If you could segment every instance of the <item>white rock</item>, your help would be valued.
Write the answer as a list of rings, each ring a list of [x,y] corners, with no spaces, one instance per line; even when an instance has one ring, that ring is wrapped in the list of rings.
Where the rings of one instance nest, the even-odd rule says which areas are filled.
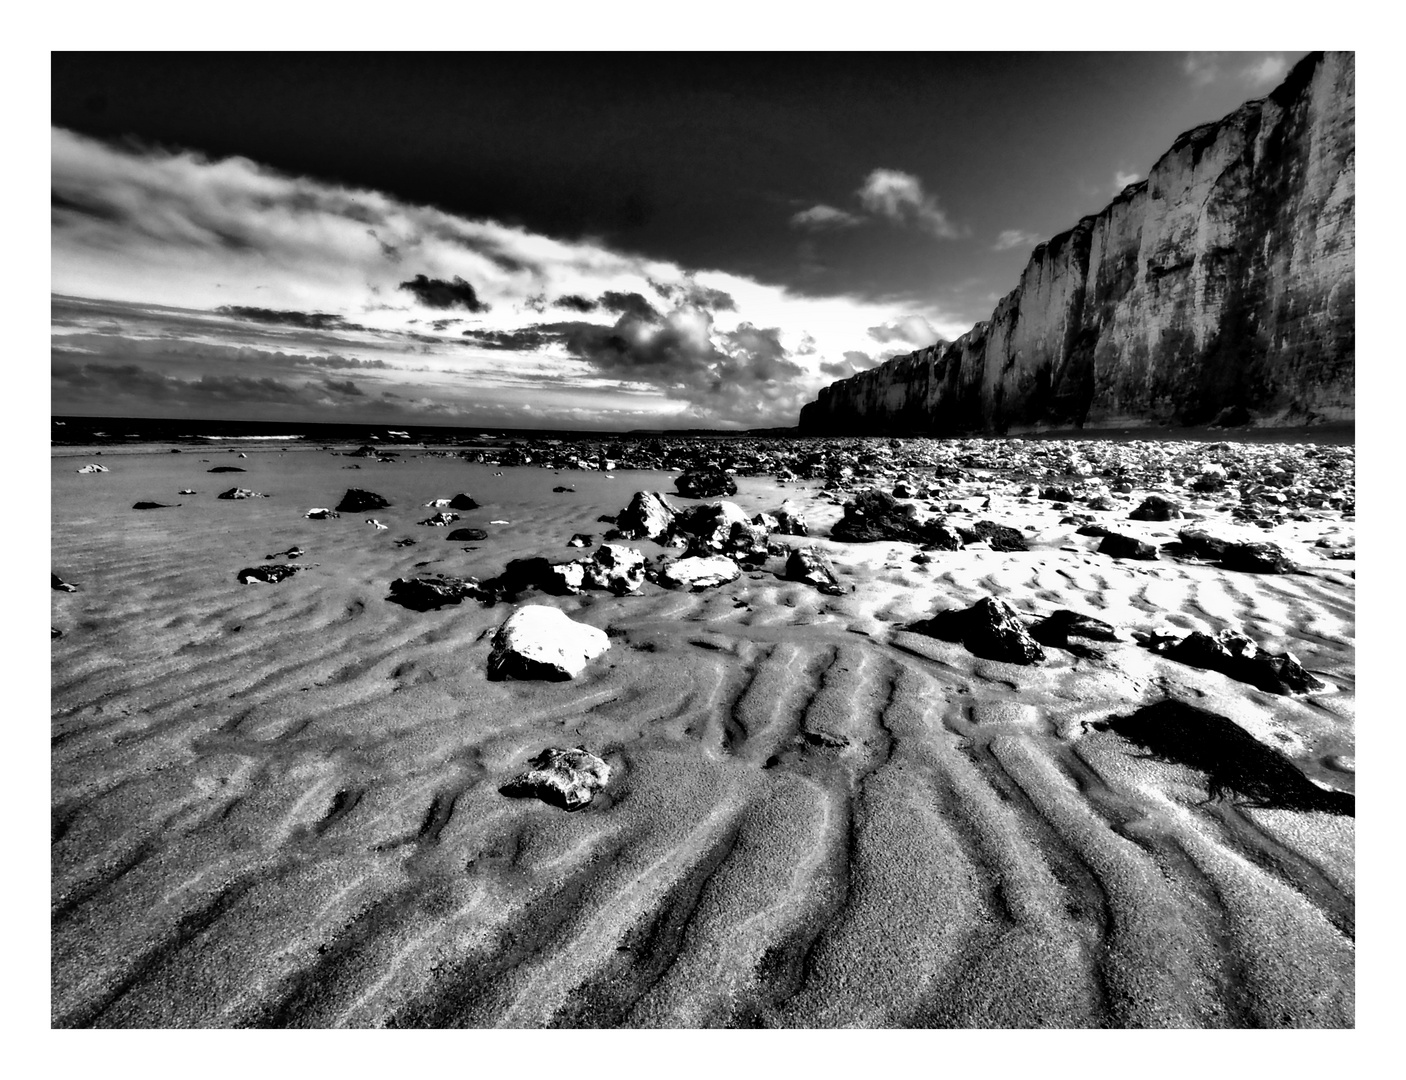
[[[489,678],[498,678],[563,680],[573,678],[583,670],[589,661],[605,652],[611,646],[604,630],[573,621],[557,608],[529,604],[518,609],[500,626],[493,639],[488,660]]]
[[[740,575],[740,569],[735,562],[723,556],[682,558],[671,563],[661,572],[661,582],[672,587],[687,587],[698,589],[717,586],[736,580]]]

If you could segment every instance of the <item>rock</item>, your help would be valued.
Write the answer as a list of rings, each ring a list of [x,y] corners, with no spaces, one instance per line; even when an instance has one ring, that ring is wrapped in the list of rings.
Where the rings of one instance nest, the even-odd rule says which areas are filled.
[[[674,560],[661,569],[660,582],[670,587],[687,587],[695,590],[722,585],[737,579],[740,575],[740,569],[734,561],[724,556],[691,557]]]
[[[1077,535],[1100,537],[1105,537],[1111,534],[1111,530],[1104,526],[1091,523],[1079,526],[1075,531]]]
[[[812,546],[793,550],[787,560],[782,576],[788,580],[804,582],[813,586],[823,593],[834,595],[842,595],[845,591],[839,582],[832,562],[820,548]]]
[[[416,541],[412,538],[401,538],[394,541],[395,546],[401,547],[412,546],[416,544]]]
[[[784,535],[808,536],[808,526],[805,518],[795,503],[789,499],[784,501],[775,514],[776,526],[774,531]]]
[[[572,486],[556,486],[552,489],[554,493],[575,493],[576,489]]]
[[[386,508],[391,505],[386,499],[372,492],[361,489],[349,488],[335,509],[340,513],[358,513]]]
[[[485,530],[475,527],[464,527],[449,532],[446,537],[447,541],[462,542],[474,542],[486,540],[488,535]]]
[[[1112,624],[1066,609],[1061,609],[1054,612],[1030,628],[1032,638],[1044,645],[1066,649],[1071,648],[1070,637],[1103,642],[1119,643],[1126,639]]]
[[[687,539],[689,550],[706,552],[722,550],[732,536],[734,526],[740,524],[745,527],[749,524],[744,513],[736,503],[720,501],[692,506],[678,512],[673,520],[672,532]]]
[[[912,503],[900,503],[891,495],[876,488],[857,494],[844,504],[844,514],[831,530],[831,539],[844,542],[905,541],[923,543],[930,537],[929,525],[918,518],[917,509]]]
[[[388,525],[382,523],[377,519],[373,518],[365,519],[365,523],[373,525],[377,531],[388,530]]]
[[[669,532],[674,522],[677,511],[660,492],[637,491],[628,506],[616,516],[615,522],[621,535],[625,538],[635,540],[647,539],[659,541]]]
[[[644,583],[644,568],[645,558],[642,552],[625,546],[607,543],[600,546],[585,569],[585,585],[590,588],[607,590],[618,596],[637,592]]]
[[[541,586],[546,591],[555,595],[578,594],[583,590],[585,582],[586,566],[585,562],[569,562],[551,565]]]
[[[448,505],[450,509],[466,511],[470,511],[479,508],[479,504],[467,493],[459,493],[448,500]]]
[[[1117,505],[1111,498],[1105,495],[1100,495],[1089,499],[1085,504],[1090,509],[1098,511],[1110,511],[1116,509]]]
[[[235,487],[219,494],[216,498],[224,500],[240,500],[252,498],[266,498],[266,495],[247,489]]]
[[[955,551],[963,550],[965,546],[961,533],[956,529],[945,524],[934,526],[930,532],[927,547],[934,550]]]
[[[295,545],[284,551],[264,556],[266,560],[273,560],[279,558],[285,558],[294,559],[299,558],[306,553],[301,547]]]
[[[1105,208],[1034,248],[1019,279],[986,319],[953,341],[937,343],[825,387],[799,414],[801,435],[882,435],[898,430],[943,436],[1022,425],[1123,424],[1123,418],[1191,425],[1263,414],[1285,425],[1312,417],[1351,420],[1355,410],[1355,58],[1352,52],[1312,53],[1297,63],[1277,89],[1218,120],[1181,134],[1154,163],[1146,179],[1122,189]]]
[[[51,574],[51,586],[52,590],[70,592],[74,592],[78,591],[78,586],[65,582],[56,574]]]
[[[303,567],[287,564],[275,563],[267,565],[242,569],[237,575],[237,579],[240,584],[246,585],[252,583],[277,583],[297,573]]]
[[[691,498],[715,498],[736,493],[737,489],[735,481],[723,470],[714,468],[704,468],[687,471],[675,479],[675,487],[680,495]]]
[[[966,544],[986,542],[992,550],[1006,552],[1029,550],[1026,540],[1019,531],[1009,526],[1002,525],[983,519],[969,529],[960,529],[959,533]]]
[[[1026,666],[1047,659],[1044,649],[1031,637],[1014,609],[1003,600],[987,596],[969,608],[940,612],[929,619],[913,625],[910,629],[946,640],[959,642],[978,657]]]
[[[531,679],[566,680],[577,676],[591,660],[605,652],[611,646],[604,630],[574,621],[556,608],[528,605],[518,609],[500,627],[494,636],[488,661],[489,679]]]
[[[487,600],[491,598],[482,588],[476,579],[451,577],[442,575],[424,575],[413,578],[399,578],[391,582],[389,599],[405,607],[420,611],[437,609],[445,605],[461,603],[465,599]]]
[[[338,518],[340,515],[336,512],[328,508],[312,508],[304,515],[306,519],[323,520]]]
[[[907,481],[898,481],[894,486],[891,493],[897,499],[907,499],[916,497],[914,489]]]
[[[1282,547],[1271,541],[1236,543],[1227,548],[1221,558],[1221,564],[1224,569],[1253,573],[1290,573],[1296,571],[1296,566]]]
[[[77,474],[89,474],[106,473],[110,471],[107,467],[94,463],[90,463],[76,470]]]
[[[594,541],[593,537],[589,534],[575,533],[567,543],[567,547],[580,548],[590,547]]]
[[[422,526],[439,527],[446,527],[453,522],[459,519],[459,515],[445,511],[441,512],[417,523]]]
[[[1107,532],[1097,549],[1098,553],[1117,558],[1148,560],[1158,559],[1159,555],[1156,547],[1137,538],[1123,534]]]
[[[171,508],[172,504],[166,504],[150,501],[139,501],[134,503],[132,508],[138,510],[145,510],[161,508]]]
[[[245,472],[244,468],[232,466],[217,466],[206,471],[209,473],[241,473]]]
[[[177,493],[185,495],[193,495],[198,493],[194,489],[190,489],[179,489]]]
[[[1171,520],[1182,516],[1181,504],[1175,500],[1154,494],[1146,497],[1138,507],[1131,512],[1129,516],[1131,520],[1160,521]]]
[[[1074,501],[1075,497],[1073,493],[1067,487],[1046,487],[1041,489],[1040,494],[1040,498],[1044,500],[1068,503]]]
[[[738,560],[761,563],[768,557],[769,533],[766,525],[749,522],[734,522],[729,535],[723,546],[724,553]]]
[[[1291,653],[1271,654],[1262,650],[1246,635],[1227,629],[1214,636],[1195,631],[1178,641],[1155,640],[1152,644],[1153,650],[1181,663],[1222,673],[1236,680],[1249,683],[1266,692],[1282,695],[1302,694],[1324,689],[1325,684],[1306,671]]]
[[[450,500],[446,498],[435,498],[423,505],[427,508],[443,508],[449,506]]]
[[[512,797],[535,797],[553,806],[569,811],[579,810],[591,802],[595,794],[608,784],[611,773],[609,764],[580,747],[573,749],[546,748],[528,762],[529,769],[500,788],[500,793]]]

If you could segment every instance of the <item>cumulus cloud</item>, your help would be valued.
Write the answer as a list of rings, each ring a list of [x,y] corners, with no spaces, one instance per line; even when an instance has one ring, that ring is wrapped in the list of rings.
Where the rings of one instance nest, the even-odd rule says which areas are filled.
[[[856,226],[863,222],[863,217],[826,204],[818,204],[796,213],[789,219],[792,227],[813,230],[844,228]]]
[[[641,320],[654,321],[659,319],[659,313],[645,297],[636,292],[627,293],[608,291],[600,296],[599,305],[609,312],[615,314],[625,314]]]
[[[1031,231],[1018,229],[1009,229],[1001,232],[992,247],[994,251],[1004,251],[1016,248],[1032,247],[1039,239],[1038,235]]]
[[[876,168],[868,176],[857,193],[865,209],[897,223],[916,227],[936,237],[946,239],[956,238],[962,234],[939,205],[935,196],[925,193],[918,177],[897,170]]]
[[[462,308],[475,314],[489,311],[489,305],[480,301],[473,286],[457,275],[451,280],[430,279],[425,274],[418,274],[410,280],[399,283],[398,288],[411,292],[424,306],[440,309]]]
[[[575,311],[579,313],[588,313],[593,312],[599,307],[598,303],[578,295],[565,295],[557,299],[553,306]]]

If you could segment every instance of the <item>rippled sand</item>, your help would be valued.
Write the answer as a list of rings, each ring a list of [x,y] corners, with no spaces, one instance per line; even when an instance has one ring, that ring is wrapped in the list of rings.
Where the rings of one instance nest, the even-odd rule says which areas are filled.
[[[110,474],[76,475],[85,458],[54,456],[52,569],[81,591],[53,594],[52,693],[52,1022],[58,1026],[1348,1026],[1353,1023],[1354,911],[1353,818],[1208,802],[1204,776],[1086,725],[1171,694],[1230,717],[1326,785],[1351,792],[1354,778],[1328,764],[1353,748],[1355,582],[1334,562],[1309,575],[1257,576],[1174,562],[1114,562],[1048,507],[1000,498],[980,516],[1035,529],[1029,553],[943,552],[919,567],[911,545],[819,542],[854,592],[835,598],[778,578],[781,560],[708,592],[527,598],[609,631],[612,649],[571,683],[488,682],[488,636],[512,609],[468,603],[420,614],[386,600],[390,580],[422,570],[490,577],[517,555],[577,556],[564,542],[576,531],[601,535],[636,489],[672,491],[669,474],[505,470],[428,457],[381,465],[318,452],[258,450],[245,459],[214,453],[104,455]],[[1054,649],[1043,667],[1010,667],[901,627],[993,592],[1029,614],[1069,607],[1131,628],[1243,629],[1272,650],[1290,649],[1330,690],[1291,700],[1121,644],[1096,661]],[[611,785],[586,811],[570,814],[498,789],[546,745],[585,746],[613,765]],[[743,477],[735,500],[750,513],[796,498],[822,538],[841,512],[814,489]],[[489,530],[480,544],[448,543],[422,504],[466,490],[483,505],[456,522]],[[237,585],[236,572],[298,543],[307,569],[277,586]],[[391,509],[317,522],[301,517],[355,485],[387,496]],[[1171,540],[1178,524],[1119,521],[1125,531]],[[272,497],[232,503],[214,496],[235,483]],[[1311,541],[1314,527],[1296,522],[1284,535]],[[139,498],[183,505],[135,512]]]

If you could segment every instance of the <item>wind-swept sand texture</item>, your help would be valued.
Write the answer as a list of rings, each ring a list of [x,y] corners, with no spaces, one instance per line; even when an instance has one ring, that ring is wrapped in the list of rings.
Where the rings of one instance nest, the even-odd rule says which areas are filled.
[[[205,470],[230,455],[105,454],[109,474],[77,475],[78,458],[54,458],[52,570],[80,591],[55,593],[52,681],[52,1020],[56,1026],[1344,1026],[1353,1024],[1353,818],[1208,801],[1205,776],[1090,725],[1170,695],[1229,717],[1324,785],[1351,792],[1354,778],[1327,763],[1353,751],[1354,580],[1325,562],[1310,575],[1243,575],[1193,563],[1112,561],[1047,505],[996,500],[978,515],[1023,529],[1033,550],[938,552],[918,566],[910,543],[839,544],[826,538],[841,509],[810,489],[743,476],[735,499],[749,514],[798,500],[816,542],[855,591],[836,597],[780,578],[781,557],[723,587],[690,594],[645,585],[641,596],[524,596],[610,633],[612,648],[570,683],[489,681],[488,639],[514,606],[464,603],[421,613],[387,601],[389,581],[427,571],[492,577],[514,556],[577,557],[566,541],[624,507],[635,490],[672,490],[667,473],[569,474],[420,457],[345,472],[346,456],[259,450],[240,463],[262,500],[222,502]],[[902,627],[991,593],[1028,615],[1069,607],[1130,629],[1244,630],[1265,648],[1292,651],[1329,689],[1303,698],[1281,697],[1122,643],[1091,660],[1051,647],[1047,664],[1016,668]],[[611,765],[609,786],[576,814],[499,792],[545,746],[583,746]],[[482,504],[455,524],[486,528],[488,540],[465,546],[418,522],[429,500],[463,491]],[[335,502],[349,486],[386,495],[381,532],[355,514],[314,522],[303,513]],[[235,574],[297,544],[303,571],[275,585],[238,585]],[[1125,509],[1115,527],[1160,543],[1186,522],[1127,522]],[[200,491],[158,514],[131,511],[134,499],[167,499],[186,486]]]

